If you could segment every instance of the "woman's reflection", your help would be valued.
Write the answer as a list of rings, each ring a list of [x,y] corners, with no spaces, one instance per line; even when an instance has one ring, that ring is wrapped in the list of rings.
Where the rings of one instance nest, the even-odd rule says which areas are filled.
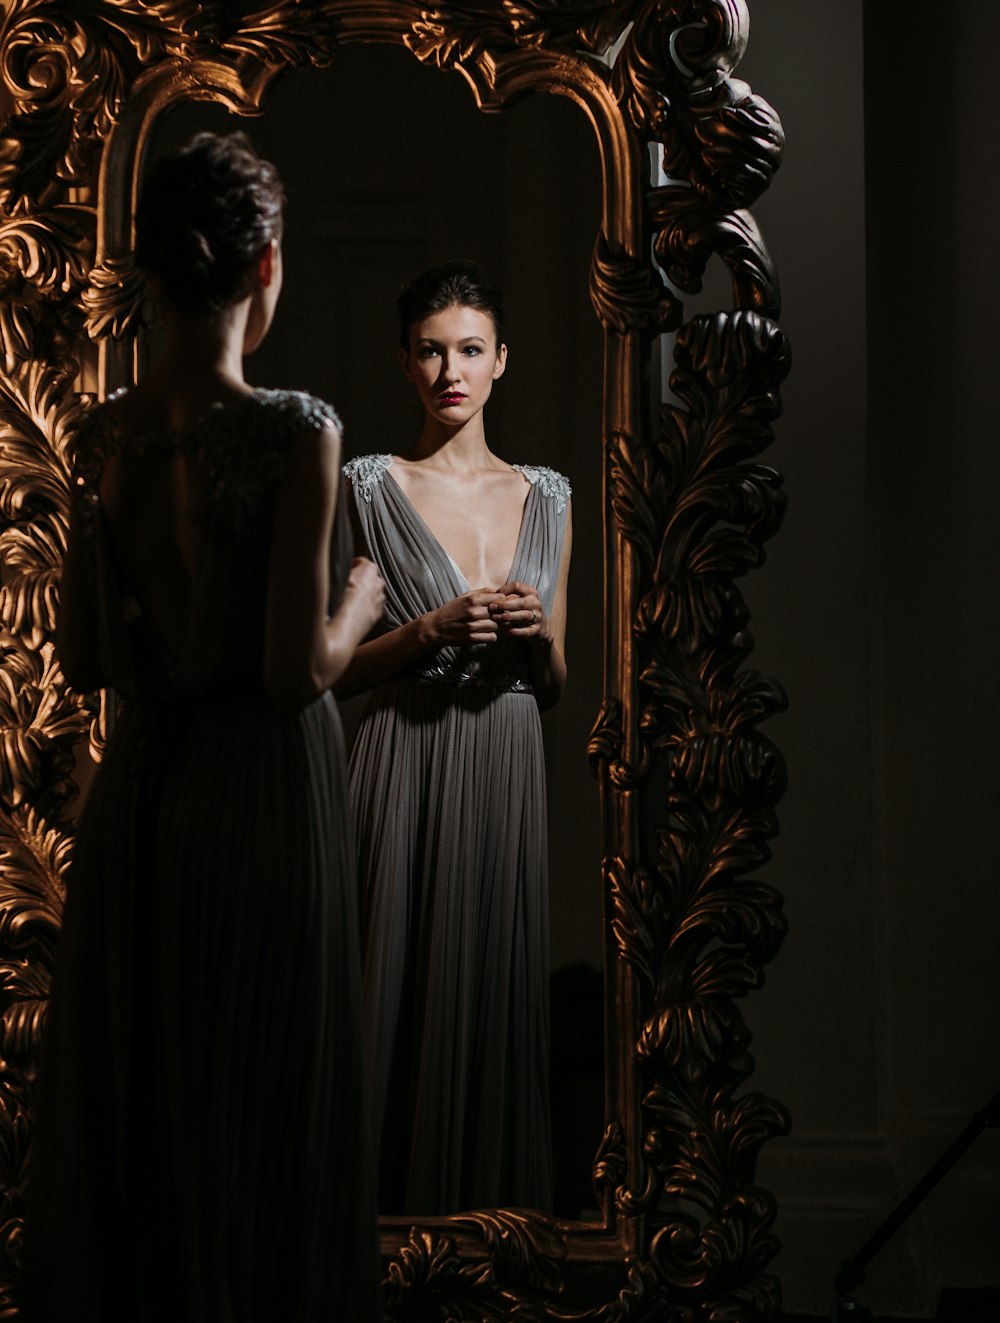
[[[550,468],[506,464],[487,447],[483,410],[506,365],[500,298],[470,263],[450,263],[419,276],[400,296],[401,364],[423,407],[423,429],[407,457],[367,455],[347,465],[360,540],[387,580],[386,629],[362,645],[337,690],[346,694],[373,687],[353,749],[351,774],[361,874],[367,900],[366,1011],[381,1145],[380,1212],[429,1215],[500,1205],[551,1207],[548,1071],[546,796],[539,709],[557,701],[565,679],[564,642],[570,539],[569,484]]]

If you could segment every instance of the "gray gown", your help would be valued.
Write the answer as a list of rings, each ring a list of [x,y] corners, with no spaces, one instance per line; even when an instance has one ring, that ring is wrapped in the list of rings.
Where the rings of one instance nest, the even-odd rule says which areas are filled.
[[[349,763],[366,921],[364,1000],[368,1054],[374,1073],[374,1112],[381,1139],[379,1206],[381,1213],[433,1215],[492,1206],[551,1206],[550,1123],[548,1093],[548,932],[546,791],[541,733],[525,642],[508,638],[498,644],[443,648],[372,691]],[[394,628],[471,589],[391,475],[391,456],[371,454],[346,466],[366,549],[387,582],[386,622]],[[546,613],[552,605],[566,524],[569,484],[550,468],[518,466],[529,484],[510,579],[535,585]]]
[[[235,405],[218,406],[188,430],[121,437],[97,409],[79,439],[79,469],[87,491],[84,541],[101,610],[98,626],[106,671],[126,697],[85,808],[72,865],[42,1065],[27,1207],[24,1323],[313,1323],[380,1319],[373,1160],[365,1141],[367,1107],[361,1087],[360,918],[348,814],[346,763],[338,712],[329,693],[297,712],[280,713],[263,690],[263,649],[271,520],[293,442],[334,415],[318,401],[295,393],[258,391]],[[153,466],[184,448],[200,474],[199,542],[185,645],[173,656],[152,636],[115,560],[95,489],[106,457]],[[342,503],[332,559],[333,607],[341,594],[350,562],[351,534]]]

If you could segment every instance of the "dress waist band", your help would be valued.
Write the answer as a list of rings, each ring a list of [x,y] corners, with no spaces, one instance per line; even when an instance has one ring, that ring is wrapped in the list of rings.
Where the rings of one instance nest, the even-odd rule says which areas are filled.
[[[523,678],[506,676],[490,676],[477,673],[457,672],[440,667],[421,670],[411,670],[406,672],[409,677],[432,683],[446,684],[461,688],[470,688],[484,690],[496,695],[503,693],[521,693],[530,695],[534,693],[531,683]]]

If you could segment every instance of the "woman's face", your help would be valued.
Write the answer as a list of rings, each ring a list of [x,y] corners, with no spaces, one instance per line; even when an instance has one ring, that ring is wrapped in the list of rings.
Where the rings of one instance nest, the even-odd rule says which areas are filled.
[[[400,353],[404,374],[415,386],[424,408],[434,419],[459,428],[482,409],[490,395],[493,383],[504,373],[507,355],[506,345],[499,344],[494,322],[487,313],[467,306],[455,305],[414,322],[410,328],[410,349]]]

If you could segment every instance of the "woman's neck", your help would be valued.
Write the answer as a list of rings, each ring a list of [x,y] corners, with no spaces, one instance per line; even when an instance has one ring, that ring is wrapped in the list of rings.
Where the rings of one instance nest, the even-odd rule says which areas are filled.
[[[460,428],[450,428],[431,418],[426,418],[419,439],[406,458],[415,461],[428,461],[436,467],[447,468],[457,471],[472,471],[491,466],[497,460],[487,445],[482,415],[478,415]]]
[[[243,367],[243,344],[247,311],[241,304],[210,315],[185,315],[173,309],[167,316],[165,344],[154,370],[157,377],[173,382],[175,389],[197,393],[219,389],[238,392],[246,389]]]

